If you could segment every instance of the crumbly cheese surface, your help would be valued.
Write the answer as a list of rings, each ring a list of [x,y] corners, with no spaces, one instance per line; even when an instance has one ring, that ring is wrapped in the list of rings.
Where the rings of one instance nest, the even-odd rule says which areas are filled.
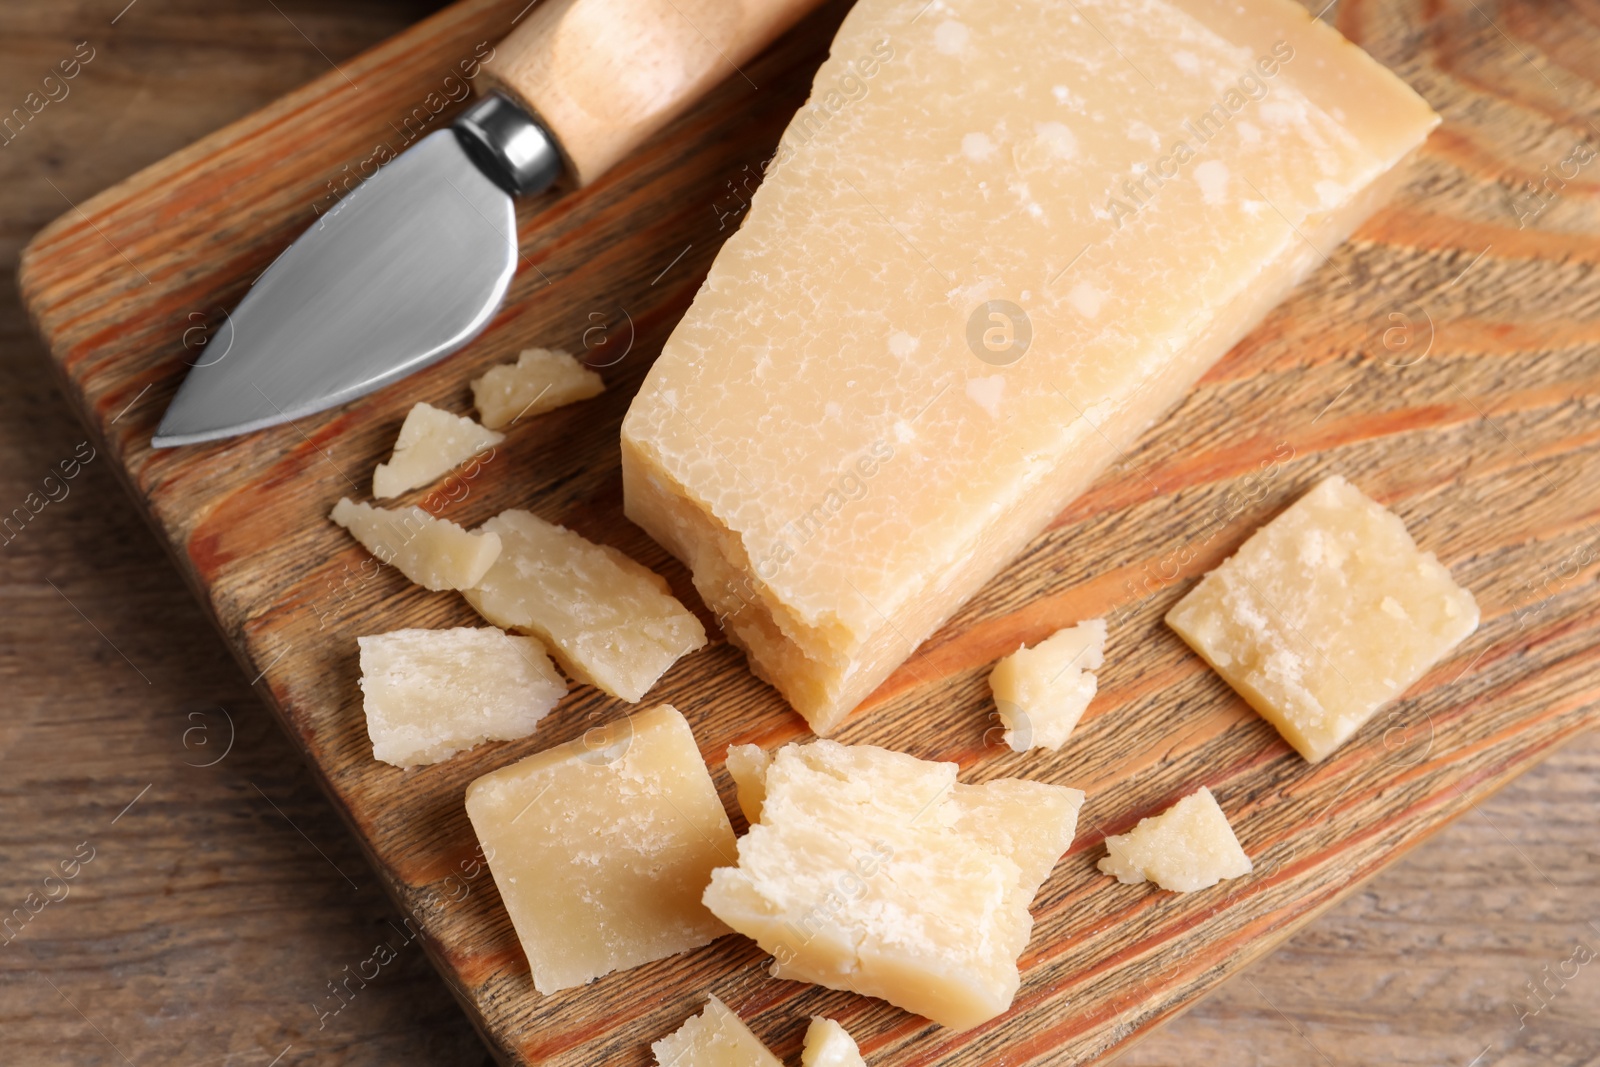
[[[708,943],[728,930],[699,900],[714,867],[733,860],[734,834],[686,720],[669,705],[661,705],[477,779],[466,791],[466,809],[532,970],[535,989],[546,994]]]
[[[783,1067],[781,1063],[732,1011],[717,996],[711,995],[704,1010],[684,1023],[677,1031],[651,1045],[657,1067]]]
[[[481,451],[503,441],[504,435],[479,425],[469,418],[443,411],[420,401],[411,409],[403,423],[390,460],[377,466],[373,478],[373,496],[378,499],[391,498],[432,482]]]
[[[765,795],[765,773],[770,760],[769,754],[754,744],[730,746],[724,763],[735,784],[738,804],[749,824],[753,825],[760,821],[762,806]]]
[[[358,638],[364,711],[375,758],[402,767],[433,763],[489,740],[512,740],[530,735],[568,690],[542,646],[533,638],[506,634],[495,628],[461,628],[439,630],[409,629]]]
[[[475,405],[487,427],[502,430],[515,422],[570,403],[597,395],[605,389],[601,377],[564,351],[533,348],[522,351],[516,364],[505,364],[494,367],[471,383]]]
[[[956,764],[930,762],[874,746],[845,746],[826,740],[778,749],[767,768],[760,820],[738,843],[738,865],[716,869],[703,899],[726,924],[757,941],[775,959],[774,975],[875,996],[952,1028],[967,1029],[1006,1011],[1019,984],[1017,962],[1031,931],[1030,901],[1072,839],[1082,791],[1010,778],[973,786],[956,782]]]
[[[622,428],[626,513],[692,568],[698,588],[730,636],[820,734],[826,734],[962,602],[1017,552],[1382,200],[1380,179],[1423,139],[1438,117],[1395,77],[1288,0],[1084,0],[1045,7],[1029,0],[979,0],[928,8],[925,0],[860,0],[850,12],[747,212],[635,397]]]
[[[1338,476],[1329,477],[1256,533],[1169,611],[1165,621],[1308,760],[1323,760],[1385,704],[1397,697],[1478,627],[1479,611],[1471,594],[1459,586],[1431,552],[1420,551],[1400,519]]]
[[[501,552],[501,538],[492,532],[467,531],[455,523],[435,517],[419,507],[385,509],[341,498],[331,512],[330,519],[347,530],[381,562],[395,567],[411,581],[431,590],[466,589],[483,579]]]
[[[495,626],[534,634],[546,643],[568,674],[622,699],[637,703],[675,660],[707,643],[702,624],[670,594],[665,580],[613,548],[592,543],[580,535],[522,510],[503,511],[480,528],[485,534],[498,537],[503,547],[497,561],[463,594],[476,610]]]
[[[1241,877],[1252,872],[1252,863],[1240,845],[1222,809],[1208,789],[1202,786],[1197,792],[1183,798],[1160,815],[1144,818],[1128,834],[1106,837],[1108,855],[1099,861],[1099,870],[1129,884],[1150,880],[1166,890],[1185,892],[1207,888],[1224,879]]]
[[[855,1041],[843,1027],[834,1020],[822,1017],[813,1017],[805,1034],[801,1063],[801,1067],[866,1067]]]
[[[1024,648],[1000,661],[990,674],[990,685],[1001,721],[1007,728],[1003,739],[1018,753],[1033,748],[1059,749],[1070,736],[1096,692],[1097,680],[1093,672],[1103,666],[1106,629],[1105,620],[1096,618],[1062,630],[1031,648]]]

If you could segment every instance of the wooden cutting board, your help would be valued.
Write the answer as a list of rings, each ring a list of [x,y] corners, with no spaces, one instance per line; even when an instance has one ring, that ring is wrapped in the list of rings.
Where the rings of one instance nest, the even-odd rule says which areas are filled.
[[[526,0],[468,0],[87,202],[40,233],[22,259],[23,296],[72,401],[359,839],[440,971],[505,1063],[648,1064],[648,1045],[718,993],[791,1062],[811,1013],[841,1019],[875,1065],[1086,1063],[1110,1055],[1276,944],[1394,857],[1596,719],[1600,624],[1600,221],[1598,128],[1600,27],[1581,5],[1341,4],[1338,27],[1404,76],[1445,116],[1405,191],[1216,368],[1191,395],[858,710],[838,737],[958,762],[967,781],[1019,775],[1083,787],[1089,795],[1077,840],[1038,896],[1021,991],[1007,1016],[957,1035],[874,1000],[767,978],[756,945],[738,937],[553,996],[539,997],[461,806],[464,787],[480,774],[625,714],[621,703],[580,685],[527,741],[488,745],[439,765],[403,772],[372,760],[357,689],[356,636],[403,627],[477,624],[465,603],[363,565],[366,555],[324,517],[339,495],[360,496],[414,401],[468,411],[467,379],[533,345],[569,347],[603,370],[606,394],[520,425],[484,467],[414,499],[465,525],[512,506],[530,508],[658,568],[715,633],[683,570],[622,517],[616,430],[630,398],[732,227],[846,8],[828,7],[594,188],[521,205],[522,263],[507,303],[481,338],[442,364],[340,410],[215,446],[152,453],[147,442],[187,366],[246,287],[356,174],[453,114],[451,74],[507,32]],[[1307,766],[1160,622],[1189,584],[1323,474],[1341,472],[1395,511],[1477,596],[1485,620],[1476,635],[1323,765]],[[1059,756],[1016,755],[1000,745],[984,678],[992,660],[1065,624],[1101,614],[1114,620],[1100,697]],[[1217,793],[1256,864],[1255,875],[1188,896],[1120,885],[1094,871],[1102,840],[1203,783]],[[675,665],[652,695],[685,711],[731,812],[734,798],[721,762],[728,745],[804,737],[803,722],[720,641]]]

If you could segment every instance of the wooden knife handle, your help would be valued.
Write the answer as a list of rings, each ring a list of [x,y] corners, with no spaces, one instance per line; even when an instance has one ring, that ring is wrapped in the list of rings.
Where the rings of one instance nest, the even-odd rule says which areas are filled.
[[[523,23],[497,46],[477,82],[480,92],[498,89],[527,107],[556,139],[577,185],[589,184],[727,76],[740,77],[739,68],[814,7],[821,0],[541,0]]]

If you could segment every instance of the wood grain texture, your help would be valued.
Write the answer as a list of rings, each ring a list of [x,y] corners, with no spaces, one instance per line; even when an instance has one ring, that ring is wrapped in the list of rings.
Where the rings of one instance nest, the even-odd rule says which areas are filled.
[[[186,316],[229,304],[306,221],[329,179],[368,157],[389,115],[406,113],[436,70],[502,32],[514,5],[466,4],[92,201],[39,237],[23,266],[29,309],[61,368],[66,391],[173,547],[179,564],[318,771],[458,995],[506,1055],[558,1063],[646,1062],[645,1042],[682,1021],[708,987],[729,1001],[782,1054],[796,1050],[806,1014],[827,1010],[856,1030],[874,1063],[1082,1061],[1125,1044],[1290,932],[1387,861],[1594,720],[1595,516],[1595,405],[1591,208],[1577,180],[1521,230],[1509,203],[1523,182],[1567,157],[1598,94],[1577,75],[1598,37],[1581,10],[1562,9],[1531,25],[1489,8],[1512,42],[1472,8],[1342,8],[1339,26],[1415,84],[1447,118],[1408,190],[1212,373],[1166,427],[1150,435],[857,713],[841,736],[962,762],[968,781],[1018,773],[1076,784],[1091,793],[1082,835],[1041,894],[1018,1007],[991,1025],[957,1039],[876,1002],[765,979],[754,947],[736,938],[556,997],[538,999],[491,885],[476,880],[462,899],[458,866],[473,848],[459,798],[471,777],[621,713],[618,704],[582,688],[531,738],[407,774],[371,762],[355,692],[354,634],[472,620],[460,601],[409,588],[394,575],[342,585],[362,557],[321,516],[385,452],[405,408],[418,398],[463,409],[467,376],[531,343],[581,345],[587,328],[609,322],[608,395],[528,426],[446,512],[473,523],[506,506],[530,506],[661,568],[691,603],[686,577],[620,515],[614,433],[632,389],[702,276],[740,184],[773,144],[823,51],[836,7],[757,62],[759,93],[732,84],[608,179],[534,220],[543,203],[523,206],[524,267],[491,330],[462,355],[345,410],[213,449],[151,455],[147,437],[181,376]],[[1193,575],[1163,572],[1163,558],[1203,537],[1194,572],[1217,560],[1324,471],[1338,470],[1393,507],[1479,598],[1486,624],[1466,646],[1329,762],[1308,769],[1158,622]],[[1102,610],[1118,615],[1102,696],[1059,761],[1014,756],[987,743],[983,674],[996,652]],[[1099,840],[1203,781],[1219,794],[1259,866],[1256,878],[1182,899],[1109,884],[1092,871]],[[678,665],[656,693],[688,712],[709,761],[735,741],[777,742],[800,733],[799,721],[720,644]],[[1245,478],[1285,445],[1294,451],[1271,480]]]

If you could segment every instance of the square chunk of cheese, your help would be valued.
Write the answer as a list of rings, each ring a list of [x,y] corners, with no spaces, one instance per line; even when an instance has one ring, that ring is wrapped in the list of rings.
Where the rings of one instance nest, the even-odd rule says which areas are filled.
[[[801,1067],[866,1067],[855,1041],[843,1027],[834,1020],[822,1017],[813,1017],[805,1034],[801,1062]]]
[[[1166,890],[1187,892],[1214,886],[1219,880],[1240,877],[1253,871],[1252,863],[1240,845],[1224,813],[1207,787],[1202,787],[1195,793],[1184,797],[1160,815],[1144,818],[1127,834],[1106,837],[1108,855],[1099,861],[1099,870],[1131,885],[1149,880]]]
[[[471,383],[475,405],[487,426],[493,429],[504,429],[519,420],[583,399],[597,395],[605,389],[601,377],[564,351],[539,348],[523,350],[516,364],[505,364],[494,367]]]
[[[453,522],[433,516],[418,506],[392,510],[340,498],[331,513],[331,520],[348,530],[377,560],[395,567],[411,581],[431,590],[466,589],[483,579],[501,552],[501,538],[492,532],[469,532]]]
[[[402,767],[438,762],[486,741],[526,738],[568,690],[542,646],[532,638],[505,634],[498,629],[465,627],[441,630],[409,629],[358,638],[364,711],[375,758]]]
[[[728,930],[700,902],[712,870],[734,856],[733,830],[685,719],[671,705],[660,705],[566,744],[539,753],[477,779],[466,791],[466,809],[530,965],[535,989],[546,994],[709,943]]]
[[[1017,961],[1031,933],[1030,902],[1073,837],[1082,791],[1010,778],[973,786],[956,782],[956,764],[927,761],[873,746],[845,746],[826,740],[778,749],[767,769],[760,821],[738,842],[738,866],[716,869],[703,899],[712,912],[774,956],[774,975],[875,996],[955,1029],[973,1027],[1007,1010],[1019,984]]]
[[[1438,117],[1404,84],[1290,0],[1080,0],[1063,6],[977,0],[922,13],[923,0],[860,0],[848,14],[739,229],[722,248],[695,300],[651,368],[622,425],[626,514],[682,560],[729,636],[820,734],[827,734],[957,607],[1010,560],[1383,200]]]
[[[677,658],[706,645],[705,631],[697,618],[672,596],[665,580],[610,546],[598,545],[563,527],[549,523],[525,511],[511,509],[484,523],[480,530],[501,540],[500,558],[463,595],[484,618],[498,627],[532,633],[548,644],[561,665],[573,677],[629,702],[638,702]]]
[[[504,435],[479,425],[469,418],[449,413],[420,401],[411,409],[402,425],[390,461],[377,465],[373,478],[373,496],[378,499],[391,498],[430,483],[481,451],[504,440]]]
[[[1320,761],[1340,745],[1383,705],[1401,694],[1478,626],[1479,612],[1471,593],[1457,585],[1433,554],[1420,551],[1400,520],[1339,476],[1329,477],[1249,538],[1232,557],[1204,577],[1166,616],[1167,623],[1308,760]]]
[[[704,1011],[686,1021],[676,1032],[651,1044],[657,1067],[783,1067],[783,1065],[730,1009],[716,996],[710,994]]]
[[[1023,648],[1000,661],[990,674],[990,685],[1002,723],[1007,727],[1004,738],[1013,751],[1021,752],[1031,748],[1059,749],[1069,737],[1096,692],[1097,679],[1091,672],[1102,667],[1107,624],[1098,618],[1062,630],[1031,648]]]

